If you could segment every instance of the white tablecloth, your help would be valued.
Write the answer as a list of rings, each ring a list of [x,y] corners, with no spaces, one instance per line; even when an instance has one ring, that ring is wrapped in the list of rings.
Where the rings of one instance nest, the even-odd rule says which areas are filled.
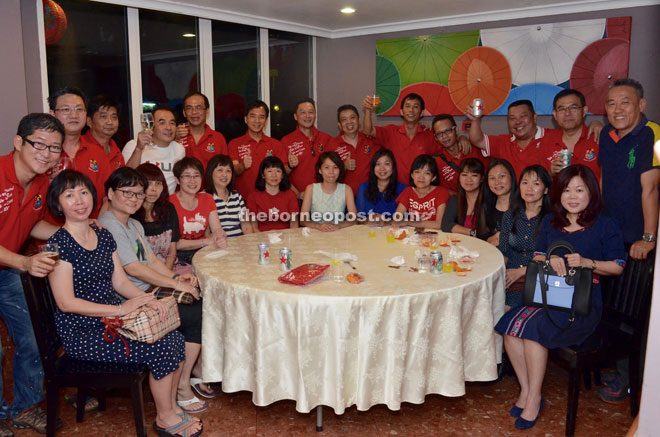
[[[209,382],[221,381],[224,392],[251,391],[255,405],[264,406],[282,399],[295,399],[297,411],[305,413],[320,405],[331,406],[338,415],[354,404],[361,411],[381,402],[393,410],[399,409],[401,402],[422,403],[427,394],[435,393],[447,396],[465,395],[465,381],[489,381],[497,378],[496,366],[501,354],[501,338],[492,328],[504,311],[505,271],[503,257],[495,247],[478,239],[461,236],[460,245],[481,254],[465,278],[449,272],[438,276],[410,272],[405,266],[397,270],[388,267],[393,256],[404,255],[407,266],[416,266],[415,250],[421,247],[386,242],[386,229],[378,229],[376,238],[368,237],[367,226],[353,226],[333,233],[313,232],[305,238],[300,229],[284,231],[281,244],[270,244],[271,265],[258,266],[258,243],[269,239],[263,233],[230,238],[226,255],[217,257],[219,251],[206,248],[194,256],[194,266],[204,294],[202,364],[203,380]],[[294,267],[304,263],[330,264],[328,257],[313,253],[317,250],[349,252],[358,256],[355,268],[367,278],[362,284],[334,283],[327,277],[304,287],[281,284],[276,280],[280,274],[277,256],[282,246],[291,247]],[[440,247],[446,261],[450,248]]]

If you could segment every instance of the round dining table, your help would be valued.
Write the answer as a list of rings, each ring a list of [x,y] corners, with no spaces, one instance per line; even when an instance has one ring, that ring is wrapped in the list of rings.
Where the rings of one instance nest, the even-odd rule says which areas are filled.
[[[320,405],[332,407],[337,415],[354,405],[361,411],[379,403],[398,411],[402,402],[423,403],[427,393],[455,397],[465,395],[465,381],[491,381],[497,379],[497,364],[501,357],[502,339],[492,328],[504,312],[505,269],[503,257],[496,247],[478,239],[456,234],[439,234],[440,241],[456,238],[455,248],[479,253],[468,272],[463,273],[447,272],[438,275],[416,271],[418,255],[431,250],[408,240],[387,242],[388,229],[354,225],[331,233],[297,228],[272,232],[275,242],[269,242],[269,233],[259,233],[230,238],[226,249],[203,248],[194,256],[193,265],[203,293],[202,350],[202,377],[205,382],[222,382],[223,392],[251,391],[254,405],[264,406],[283,399],[295,400],[297,412],[307,413]],[[357,260],[341,264],[342,274],[358,273],[365,278],[361,283],[335,282],[328,273],[304,287],[280,283],[279,250],[282,246],[290,248],[293,267],[308,263],[331,264],[328,254],[343,253],[354,255]],[[270,264],[260,266],[258,243],[269,243]],[[452,246],[438,248],[447,262]]]

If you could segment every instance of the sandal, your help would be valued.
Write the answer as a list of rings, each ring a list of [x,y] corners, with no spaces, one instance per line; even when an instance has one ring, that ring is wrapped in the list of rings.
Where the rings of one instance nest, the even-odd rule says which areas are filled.
[[[98,409],[99,405],[98,400],[92,396],[88,396],[85,403],[85,413],[89,413],[94,411]],[[65,394],[64,397],[65,401],[74,408],[77,409],[77,396],[73,395]]]
[[[25,409],[17,416],[11,420],[11,423],[14,428],[23,429],[31,428],[41,434],[46,434],[47,430],[47,419],[46,412],[38,405],[34,405]],[[58,417],[56,424],[56,430],[62,426],[61,420]]]
[[[208,404],[204,401],[201,400],[194,395],[193,398],[188,400],[182,401],[177,401],[177,404],[187,413],[193,414],[196,413],[200,413],[204,411],[208,408]],[[199,408],[193,409],[184,408],[194,404],[198,403],[203,404]]]
[[[201,378],[190,378],[191,385],[194,391],[200,396],[209,399],[216,397],[216,390],[210,389],[210,385],[207,384],[207,387],[209,387],[209,391],[204,390],[202,387],[203,382]]]
[[[7,424],[5,420],[0,420],[0,437],[13,437],[14,435],[13,431],[11,429]]]
[[[184,415],[182,421],[168,428],[163,428],[158,426],[156,422],[153,423],[153,427],[159,437],[196,437],[202,435],[203,428],[200,428],[195,434],[191,434],[189,429],[193,426],[195,426],[197,422],[193,422],[189,416]]]

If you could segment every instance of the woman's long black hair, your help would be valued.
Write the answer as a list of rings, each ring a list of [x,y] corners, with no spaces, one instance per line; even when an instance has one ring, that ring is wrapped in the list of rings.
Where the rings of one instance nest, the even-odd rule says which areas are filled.
[[[477,223],[477,230],[479,234],[484,235],[496,232],[499,226],[495,212],[496,208],[497,196],[491,190],[488,183],[488,176],[491,170],[498,165],[502,165],[508,172],[510,176],[512,185],[509,197],[510,205],[513,200],[515,192],[517,188],[517,179],[513,167],[507,160],[501,159],[492,159],[487,169],[482,187],[482,202]]]
[[[515,234],[518,214],[525,214],[525,203],[521,196],[520,189],[520,184],[524,176],[530,174],[535,174],[544,186],[547,191],[543,194],[541,209],[533,231],[533,239],[536,240],[541,221],[546,214],[552,210],[550,198],[552,178],[546,169],[539,165],[532,165],[525,168],[521,173],[515,195],[510,206],[512,221],[512,225],[511,234]]]

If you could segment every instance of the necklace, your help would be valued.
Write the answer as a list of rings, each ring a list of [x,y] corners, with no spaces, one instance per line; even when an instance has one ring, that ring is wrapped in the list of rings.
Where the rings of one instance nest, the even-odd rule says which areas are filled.
[[[84,232],[84,239],[82,234],[80,235],[76,235],[76,233],[74,233],[72,229],[71,229],[65,225],[63,226],[75,240],[80,242],[84,245],[88,243],[89,239],[89,233],[91,230],[88,225],[86,232]]]

